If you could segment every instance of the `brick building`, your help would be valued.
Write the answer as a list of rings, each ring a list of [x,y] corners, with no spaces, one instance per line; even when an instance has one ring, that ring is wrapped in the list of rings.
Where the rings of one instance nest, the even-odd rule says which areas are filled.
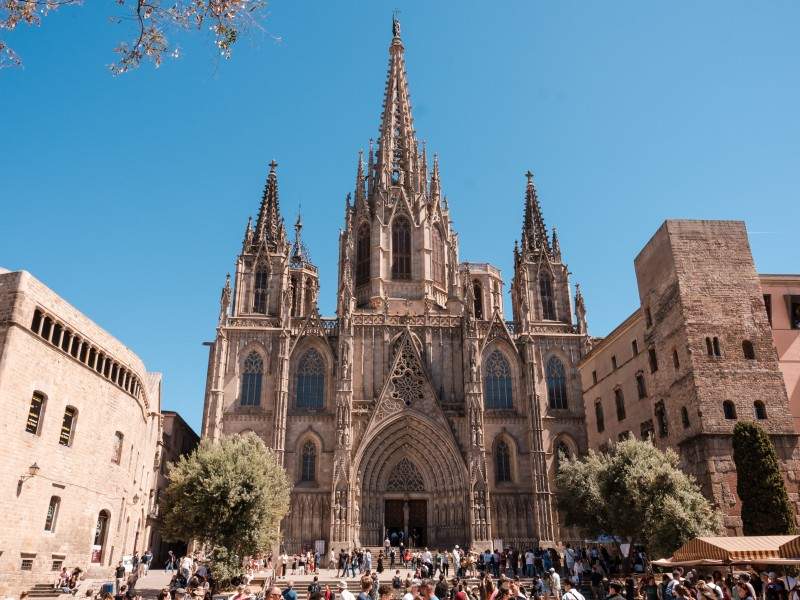
[[[160,532],[160,498],[169,483],[167,476],[167,468],[168,464],[177,462],[180,458],[193,452],[199,442],[199,436],[185,421],[179,414],[173,411],[163,410],[162,415],[162,426],[161,449],[155,489],[151,491],[154,496],[149,515],[152,523],[152,531],[149,546],[154,556],[153,567],[159,568],[165,565],[170,549],[179,557],[186,553],[188,540],[180,542],[167,542],[162,539]]]
[[[789,402],[789,407],[796,431],[800,432],[800,275],[770,274],[761,274],[760,279],[764,300],[776,350],[785,381]]]
[[[697,478],[707,496],[716,502],[725,513],[728,530],[740,532],[740,505],[736,492],[736,471],[732,460],[731,433],[738,419],[756,420],[769,432],[782,462],[791,499],[798,506],[798,443],[782,369],[796,386],[797,363],[780,363],[776,345],[782,348],[782,357],[797,356],[787,336],[773,334],[764,301],[764,284],[755,271],[744,223],[731,221],[696,221],[666,220],[634,260],[641,307],[599,343],[579,363],[585,407],[588,442],[591,448],[600,448],[627,435],[652,439],[657,446],[677,449],[685,470]],[[773,300],[773,324],[788,325],[786,313],[777,314]],[[787,282],[773,281],[774,290]]]
[[[14,594],[36,583],[50,583],[62,566],[83,568],[89,575],[108,575],[120,557],[145,548],[150,532],[148,513],[156,478],[161,382],[161,374],[148,372],[140,359],[130,350],[26,271],[0,273],[0,408],[4,416],[0,424],[4,444],[0,468],[0,595]]]

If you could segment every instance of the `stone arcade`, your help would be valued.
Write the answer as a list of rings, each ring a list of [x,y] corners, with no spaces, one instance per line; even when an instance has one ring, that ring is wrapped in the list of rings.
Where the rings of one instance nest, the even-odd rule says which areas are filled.
[[[558,522],[551,489],[558,456],[586,449],[580,382],[576,366],[588,349],[585,309],[578,289],[573,320],[568,275],[556,234],[546,229],[531,173],[527,173],[521,243],[514,247],[514,272],[511,287],[513,321],[505,321],[501,272],[491,264],[459,263],[458,236],[452,227],[448,202],[441,192],[439,164],[415,138],[399,23],[394,20],[380,133],[376,147],[370,147],[366,166],[359,154],[354,193],[347,196],[340,239],[337,318],[321,318],[317,309],[318,273],[301,239],[302,224],[298,217],[294,242],[289,241],[278,203],[277,163],[272,161],[255,228],[248,222],[234,275],[223,288],[216,338],[210,350],[202,435],[212,438],[254,430],[277,452],[295,485],[282,536],[289,552],[323,539],[327,545],[380,545],[385,536],[411,538],[417,545],[485,544],[496,538],[515,544],[558,539]]]

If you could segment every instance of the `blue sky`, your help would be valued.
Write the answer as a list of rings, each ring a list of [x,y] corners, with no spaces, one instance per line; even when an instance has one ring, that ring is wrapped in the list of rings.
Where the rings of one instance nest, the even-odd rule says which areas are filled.
[[[203,341],[213,339],[220,289],[239,249],[247,216],[256,212],[270,159],[278,160],[281,206],[288,225],[302,202],[306,241],[321,272],[321,310],[334,313],[337,233],[342,223],[345,194],[353,188],[357,154],[377,132],[386,69],[392,9],[399,7],[417,132],[440,157],[443,184],[460,237],[462,260],[492,262],[510,279],[513,243],[520,231],[526,169],[534,170],[547,224],[558,226],[564,256],[587,298],[590,332],[604,336],[638,304],[632,259],[665,218],[744,219],[760,272],[800,272],[797,225],[800,214],[800,75],[800,3],[719,1],[697,3],[589,2],[273,2],[265,30],[243,37],[230,62],[216,59],[204,33],[179,37],[184,57],[113,79],[105,67],[115,59],[111,49],[131,31],[107,21],[115,6],[111,0],[94,0],[50,15],[39,29],[22,28],[5,37],[25,60],[25,68],[0,71],[0,204],[2,211],[0,266],[28,270],[140,354],[150,369],[164,372],[163,408],[180,411],[199,431],[207,356]]]

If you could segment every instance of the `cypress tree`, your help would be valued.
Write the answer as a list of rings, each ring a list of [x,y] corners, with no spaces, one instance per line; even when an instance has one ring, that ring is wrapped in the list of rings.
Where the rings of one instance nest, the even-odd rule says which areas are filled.
[[[773,535],[792,534],[796,532],[795,520],[779,465],[775,449],[766,432],[759,426],[751,422],[740,422],[735,426],[733,434],[733,457],[737,471],[737,493],[742,503],[741,515],[744,535]]]

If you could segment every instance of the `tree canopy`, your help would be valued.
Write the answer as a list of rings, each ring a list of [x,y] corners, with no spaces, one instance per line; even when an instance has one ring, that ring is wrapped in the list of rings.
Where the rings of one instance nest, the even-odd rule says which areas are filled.
[[[168,34],[183,30],[198,30],[209,29],[213,35],[213,43],[224,58],[229,58],[233,46],[242,30],[259,24],[266,6],[266,0],[184,0],[166,2],[162,0],[109,0],[110,20],[117,24],[130,24],[131,40],[121,42],[113,51],[118,54],[118,60],[109,67],[114,74],[121,74],[140,65],[143,60],[150,60],[158,67],[165,57],[178,57],[180,48],[168,38]],[[5,0],[0,3],[0,30],[12,31],[19,25],[38,26],[46,15],[59,8],[80,5],[84,0]],[[0,68],[22,64],[21,59],[4,40],[0,37]]]
[[[613,444],[609,452],[599,453],[591,451],[584,458],[562,459],[556,480],[558,505],[565,515],[566,525],[578,527],[587,535],[594,537],[604,534],[619,536],[628,540],[633,544],[644,544],[652,555],[667,556],[688,540],[701,535],[713,535],[721,530],[721,516],[702,494],[694,480],[680,469],[678,456],[673,450],[661,451],[649,442],[630,439]]]
[[[795,520],[774,447],[767,434],[761,427],[752,422],[738,422],[734,429],[733,436],[733,457],[737,471],[737,493],[742,503],[741,514],[744,535],[769,535],[792,534],[796,532]]]
[[[254,433],[225,437],[216,443],[205,439],[191,455],[183,457],[169,468],[168,474],[170,482],[162,501],[163,534],[167,540],[196,540],[212,548],[212,560],[215,576],[223,581],[237,574],[243,557],[267,549],[279,539],[279,528],[281,520],[288,511],[290,487],[285,471],[277,462],[275,455]]]

